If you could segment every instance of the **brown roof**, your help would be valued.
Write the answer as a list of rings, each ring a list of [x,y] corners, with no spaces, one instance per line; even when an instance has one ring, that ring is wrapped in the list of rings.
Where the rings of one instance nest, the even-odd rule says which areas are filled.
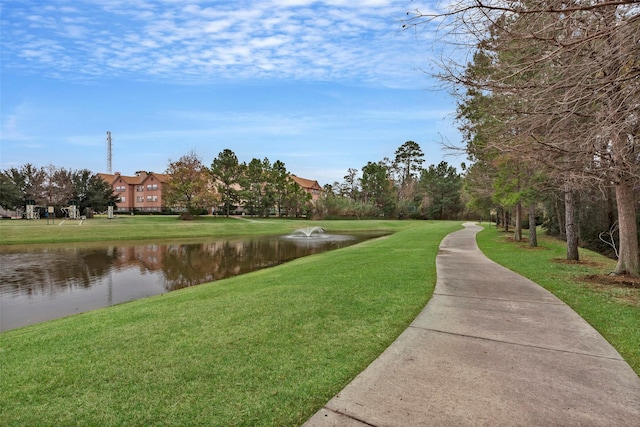
[[[169,180],[170,176],[171,175],[151,172],[147,173],[149,174],[144,175],[140,175],[140,183],[141,183],[147,180],[147,178],[151,177],[155,177],[159,181],[164,183],[165,182]]]
[[[134,176],[130,176],[122,175],[118,173],[114,174],[98,173],[97,175],[110,184],[113,184],[117,179],[121,179],[128,184],[133,185],[138,185],[143,183],[149,177],[153,176],[161,182],[166,182],[169,178],[169,174],[161,174],[152,172],[146,173],[145,171]]]
[[[114,182],[117,176],[118,175],[102,173],[97,173],[98,176],[108,183],[111,184]]]
[[[295,175],[291,175],[290,177],[303,188],[314,188],[319,190],[323,190],[323,189],[320,185],[317,180],[312,180],[304,178],[298,177]]]

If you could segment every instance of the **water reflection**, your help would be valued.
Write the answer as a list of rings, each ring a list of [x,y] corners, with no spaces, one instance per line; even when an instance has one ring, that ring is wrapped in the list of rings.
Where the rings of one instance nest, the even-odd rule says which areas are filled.
[[[0,247],[0,332],[22,326],[162,293],[224,278],[272,266],[300,257],[349,245],[376,236],[368,235],[302,239],[288,237],[239,239],[219,241],[196,241],[186,244],[159,242],[140,244],[112,243],[108,245],[37,245]]]

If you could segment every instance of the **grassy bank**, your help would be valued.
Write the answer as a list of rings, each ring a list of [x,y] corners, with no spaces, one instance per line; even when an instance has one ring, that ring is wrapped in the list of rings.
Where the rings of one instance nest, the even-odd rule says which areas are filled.
[[[306,226],[330,226],[331,231],[360,230],[384,230],[395,231],[413,227],[415,223],[408,221],[388,221],[384,220],[366,221],[334,221],[324,222],[290,219],[272,219],[232,218],[205,216],[191,221],[181,221],[175,216],[122,216],[111,220],[96,218],[83,221],[65,221],[58,219],[48,224],[44,219],[30,221],[24,220],[0,220],[0,245],[43,243],[64,243],[73,242],[165,239],[238,236],[247,235],[271,235],[284,234]]]
[[[435,259],[439,242],[446,234],[460,227],[457,223],[438,222],[333,221],[325,226],[331,229],[391,229],[398,233],[348,248],[304,258],[266,270],[0,334],[0,425],[199,425],[292,426],[301,424],[384,350],[399,335],[426,304],[435,283]],[[190,238],[202,232],[227,234],[255,233],[258,225],[260,233],[275,234],[305,225],[298,221],[278,221],[268,224],[216,218],[183,225],[207,230],[190,230]],[[140,235],[167,238],[175,236],[175,230],[153,230],[167,218],[158,217],[136,222],[134,228],[145,227],[149,234],[134,229],[124,235],[130,239]],[[97,224],[92,235],[120,238],[123,231],[110,224]],[[30,242],[39,239],[30,229],[22,235]],[[3,235],[12,225],[1,228],[3,242],[18,238]],[[102,235],[101,227],[113,230]],[[40,225],[27,224],[23,230]]]
[[[614,269],[615,261],[587,250],[580,250],[581,261],[577,263],[566,263],[566,247],[565,243],[546,236],[539,237],[539,248],[529,248],[526,242],[514,243],[511,235],[507,236],[493,229],[486,229],[477,236],[478,245],[489,258],[532,280],[551,292],[570,306],[605,337],[618,351],[640,376],[640,289],[620,282],[616,283],[606,275]]]
[[[0,242],[4,244],[106,240],[164,239],[285,233],[309,225],[322,225],[332,232],[344,230],[388,230],[396,234],[344,249],[304,258],[273,268],[204,285],[0,334],[0,426],[126,425],[154,425],[299,426],[374,359],[400,334],[426,304],[435,283],[435,258],[441,237],[460,227],[457,223],[400,221],[346,221],[310,222],[291,220],[245,221],[213,217],[185,223],[170,217],[128,217],[112,221],[92,220],[81,225],[50,226],[38,221],[0,221]],[[605,336],[635,369],[640,373],[640,290],[583,281],[584,277],[610,271],[614,262],[587,251],[581,253],[584,262],[577,264],[562,263],[564,244],[543,237],[538,250],[508,241],[502,233],[487,229],[478,235],[478,243],[489,257],[539,283],[563,299]]]

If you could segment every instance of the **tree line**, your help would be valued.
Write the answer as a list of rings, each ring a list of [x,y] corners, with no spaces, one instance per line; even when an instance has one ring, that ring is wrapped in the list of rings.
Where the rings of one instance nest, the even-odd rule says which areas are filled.
[[[459,218],[464,208],[461,197],[462,176],[445,162],[423,168],[424,156],[420,146],[411,140],[397,148],[394,160],[386,158],[378,162],[368,162],[360,171],[350,168],[343,182],[324,185],[324,195],[312,203],[312,196],[295,182],[283,162],[279,160],[272,162],[267,158],[241,162],[231,149],[223,149],[208,167],[193,151],[175,161],[169,161],[166,172],[168,179],[163,186],[163,200],[165,208],[179,213],[184,220],[209,211],[213,207],[214,213],[227,215],[241,213],[252,216],[279,216],[296,217],[305,216],[318,218],[339,217],[372,218],[370,217],[448,219]],[[21,167],[4,170],[0,174],[0,206],[6,209],[21,210],[30,199],[40,206],[55,206],[58,212],[73,201],[84,214],[87,208],[96,212],[104,212],[108,205],[118,201],[118,196],[100,176],[85,169],[75,171],[53,166],[41,167],[28,164]]]
[[[163,199],[166,205],[180,210],[182,219],[188,219],[206,211],[214,205],[216,212],[228,216],[239,211],[252,216],[266,216],[273,215],[295,217],[306,215],[312,210],[311,196],[292,179],[283,162],[279,160],[272,163],[268,158],[260,159],[254,158],[249,162],[240,162],[236,154],[230,149],[223,149],[208,168],[194,152],[185,155],[176,161],[170,161],[166,172],[169,177],[163,188]]]
[[[119,199],[113,192],[112,187],[97,175],[86,169],[76,170],[61,168],[51,165],[44,167],[37,167],[29,163],[19,167],[13,167],[0,171],[0,206],[5,209],[20,212],[28,201],[43,208],[50,206],[55,208],[56,215],[60,214],[62,208],[74,203],[78,206],[80,212],[85,214],[89,208],[95,212],[104,212],[110,204],[114,204]]]
[[[208,168],[194,152],[182,156],[179,160],[170,162],[166,172],[171,178],[165,183],[163,197],[167,205],[181,209],[183,217],[189,218],[215,205],[218,213],[229,215],[241,209],[244,214],[262,216],[272,215],[293,217],[308,216],[319,218],[339,218],[403,217],[437,219],[452,219],[460,217],[464,209],[461,196],[462,178],[455,168],[444,162],[423,169],[424,155],[418,144],[412,141],[408,141],[397,149],[393,160],[386,158],[378,162],[368,162],[360,171],[350,168],[342,183],[336,183],[324,185],[324,196],[312,203],[311,196],[293,180],[284,163],[279,160],[272,162],[267,158],[241,162],[231,149],[223,149]]]
[[[386,158],[377,162],[369,162],[360,169],[349,168],[342,183],[337,182],[325,185],[326,197],[317,205],[318,215],[326,217],[378,217],[434,219],[459,219],[465,210],[462,200],[462,177],[455,168],[444,162],[424,168],[424,155],[418,143],[412,141],[408,141],[397,148],[394,159]]]
[[[505,216],[512,214],[515,219],[515,239],[520,240],[525,210],[533,232],[538,210],[543,206],[549,219],[548,228],[557,231],[567,242],[567,259],[579,260],[578,245],[586,240],[600,240],[614,247],[619,260],[614,273],[640,275],[637,208],[640,173],[640,113],[640,8],[637,1],[536,0],[493,2],[478,0],[464,0],[454,3],[443,13],[428,14],[417,11],[408,18],[405,27],[414,28],[434,22],[459,49],[462,45],[468,54],[456,62],[456,51],[440,63],[439,79],[449,84],[458,100],[458,118],[471,162],[465,181],[471,204],[481,211],[497,205]]]

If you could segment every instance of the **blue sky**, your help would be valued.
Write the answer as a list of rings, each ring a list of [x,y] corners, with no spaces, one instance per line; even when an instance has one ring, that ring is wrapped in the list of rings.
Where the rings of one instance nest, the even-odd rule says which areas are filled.
[[[225,147],[233,150],[244,163],[254,158],[283,161],[291,173],[327,184],[342,180],[349,168],[361,169],[366,163],[394,157],[395,149],[410,139],[420,144],[428,166],[444,160],[456,166],[465,159],[448,155],[441,147],[443,139],[455,144],[461,140],[453,121],[456,102],[425,73],[439,54],[429,27],[420,33],[401,31],[401,22],[411,10],[429,11],[432,2],[369,0],[216,0],[1,0],[0,170],[27,163],[107,172],[106,131],[112,132],[112,170],[130,175],[139,170],[163,172],[170,161],[194,151],[207,166]]]

